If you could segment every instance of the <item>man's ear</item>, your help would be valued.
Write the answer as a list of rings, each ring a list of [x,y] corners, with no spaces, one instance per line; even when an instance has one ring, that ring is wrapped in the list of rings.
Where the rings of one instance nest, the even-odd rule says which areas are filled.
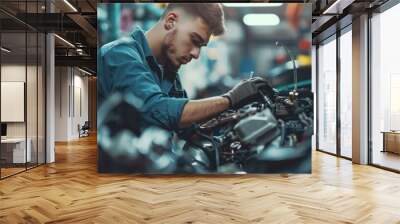
[[[170,30],[175,27],[176,20],[177,18],[177,14],[173,13],[168,13],[168,15],[167,15],[165,20],[164,27],[166,30]]]

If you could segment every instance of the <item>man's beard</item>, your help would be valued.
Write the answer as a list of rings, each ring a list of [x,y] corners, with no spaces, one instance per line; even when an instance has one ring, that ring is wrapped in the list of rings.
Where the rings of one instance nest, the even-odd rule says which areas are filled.
[[[172,72],[177,72],[180,67],[180,66],[181,65],[177,66],[174,64],[169,56],[170,55],[174,55],[176,52],[176,48],[174,44],[176,36],[176,30],[175,30],[171,33],[167,34],[164,40],[164,42],[161,48],[161,53],[163,60],[163,65],[165,70]]]

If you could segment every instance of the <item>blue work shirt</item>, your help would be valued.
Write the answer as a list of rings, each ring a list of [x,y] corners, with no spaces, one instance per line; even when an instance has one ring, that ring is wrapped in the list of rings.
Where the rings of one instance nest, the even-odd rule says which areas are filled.
[[[142,117],[141,122],[139,125],[141,129],[151,126],[157,126],[169,130],[173,130],[177,131],[183,109],[188,100],[187,95],[180,82],[179,75],[175,72],[170,72],[164,71],[162,66],[157,63],[156,59],[152,54],[143,30],[137,27],[129,37],[125,37],[106,44],[99,49],[98,56],[98,102],[100,107],[104,100],[114,92],[127,93],[132,93],[144,102],[138,110]]]

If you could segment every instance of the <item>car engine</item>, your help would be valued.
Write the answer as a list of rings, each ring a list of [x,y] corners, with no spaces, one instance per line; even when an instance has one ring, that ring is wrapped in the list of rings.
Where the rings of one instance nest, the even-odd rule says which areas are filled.
[[[190,162],[197,172],[214,172],[243,173],[288,172],[292,173],[303,172],[310,172],[311,167],[304,165],[310,162],[311,156],[311,137],[313,133],[313,94],[307,90],[297,90],[292,92],[260,91],[260,98],[257,102],[246,105],[236,110],[231,110],[224,112],[217,117],[202,124],[196,130],[197,138],[187,143],[184,148],[185,153],[189,155]]]

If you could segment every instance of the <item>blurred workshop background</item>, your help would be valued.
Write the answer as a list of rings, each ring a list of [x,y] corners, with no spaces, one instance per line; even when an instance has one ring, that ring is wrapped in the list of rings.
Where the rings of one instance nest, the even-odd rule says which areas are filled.
[[[284,3],[223,3],[225,15],[227,32],[221,36],[211,38],[207,47],[201,49],[200,58],[182,66],[179,72],[184,87],[191,99],[208,97],[224,93],[241,80],[248,78],[253,71],[255,76],[262,76],[268,78],[273,86],[279,90],[288,90],[294,87],[293,64],[283,46],[286,46],[295,61],[298,68],[298,88],[304,88],[311,89],[311,4]],[[166,3],[114,3],[112,4],[98,4],[97,10],[98,26],[98,47],[128,34],[138,25],[145,30],[150,29],[157,21],[163,13]],[[281,46],[275,45],[278,40]]]

